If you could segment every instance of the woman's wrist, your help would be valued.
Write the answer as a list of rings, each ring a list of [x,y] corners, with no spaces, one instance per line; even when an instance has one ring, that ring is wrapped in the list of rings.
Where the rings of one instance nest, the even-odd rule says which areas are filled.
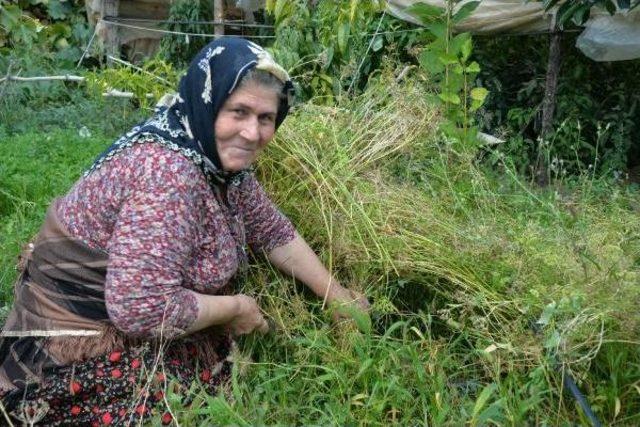
[[[196,319],[188,329],[186,333],[191,333],[211,326],[227,324],[240,315],[242,311],[242,302],[238,295],[224,296],[203,294],[192,291],[198,303],[198,314]]]

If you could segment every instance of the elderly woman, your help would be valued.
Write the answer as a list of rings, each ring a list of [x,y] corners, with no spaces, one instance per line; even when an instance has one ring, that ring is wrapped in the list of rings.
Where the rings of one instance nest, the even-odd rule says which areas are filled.
[[[67,194],[51,203],[42,230],[23,257],[21,274],[16,284],[14,305],[4,327],[0,344],[0,395],[7,412],[21,421],[38,421],[46,425],[73,423],[84,425],[120,424],[157,414],[168,424],[172,415],[162,412],[165,387],[171,379],[178,391],[199,380],[212,394],[229,376],[231,363],[228,357],[233,335],[267,331],[267,324],[254,298],[234,293],[232,283],[246,268],[248,247],[255,253],[262,253],[281,270],[300,280],[318,295],[333,301],[368,306],[366,298],[339,285],[287,219],[270,201],[251,171],[251,166],[287,115],[292,87],[288,75],[261,47],[240,38],[222,38],[206,46],[193,60],[179,87],[179,94],[166,97],[154,116],[122,137],[106,150]]]

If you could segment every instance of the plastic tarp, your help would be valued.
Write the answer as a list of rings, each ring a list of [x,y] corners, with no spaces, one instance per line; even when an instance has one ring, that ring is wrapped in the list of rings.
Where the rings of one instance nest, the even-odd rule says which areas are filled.
[[[606,12],[594,7],[591,11],[591,16],[585,25],[585,29],[578,38],[576,45],[588,57],[597,61],[616,61],[640,58],[640,8],[628,13],[621,11],[612,16]],[[542,2],[517,0],[482,0],[472,15],[454,27],[455,32],[469,32],[475,34],[487,34],[508,33],[521,34],[551,31],[554,27],[556,8],[545,13]],[[438,7],[445,7],[444,0],[388,0],[388,12],[400,19],[417,24],[420,24],[414,17],[404,11],[408,7],[420,1]],[[460,7],[470,0],[464,0],[456,5],[456,9]]]
[[[525,3],[521,0],[482,0],[471,16],[455,26],[455,32],[470,32],[476,34],[519,33],[544,32],[549,31],[553,25],[553,14],[545,12],[541,3],[533,1]],[[393,15],[403,20],[417,24],[420,24],[414,17],[403,10],[419,1],[413,0],[389,0],[387,9]],[[430,5],[445,8],[445,2],[441,0],[423,0],[422,2]],[[457,4],[456,9],[469,1],[465,0]]]

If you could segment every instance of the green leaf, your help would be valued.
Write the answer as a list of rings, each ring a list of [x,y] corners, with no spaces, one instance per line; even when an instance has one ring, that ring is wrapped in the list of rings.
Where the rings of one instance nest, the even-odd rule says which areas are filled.
[[[383,48],[383,37],[378,35],[374,40],[372,47],[373,52],[376,52]]]
[[[575,12],[583,6],[581,3],[577,3],[565,2],[560,6],[556,15],[556,26],[562,29],[565,23],[569,21],[573,16]],[[605,1],[605,7],[609,2],[610,1]]]
[[[7,32],[11,32],[14,27],[18,24],[20,17],[22,13],[21,9],[16,5],[6,5],[4,6],[0,5],[0,26],[4,27]]]
[[[572,21],[577,25],[583,25],[588,19],[590,15],[591,5],[587,4],[586,5],[582,5],[574,14],[572,18]]]
[[[63,20],[72,12],[72,8],[69,2],[57,0],[49,0],[47,6],[48,11],[48,15],[55,20]]]
[[[371,333],[372,324],[371,319],[368,313],[360,308],[353,304],[332,304],[330,308],[340,315],[346,316],[352,319],[355,323],[358,328],[362,333],[369,334]]]
[[[440,62],[436,53],[432,51],[428,50],[424,50],[421,54],[419,58],[419,62],[423,69],[424,69],[431,74],[439,74],[443,72],[445,68],[443,64]]]
[[[446,23],[440,22],[433,22],[433,23],[426,25],[425,28],[429,31],[436,37],[439,39],[445,39],[447,36],[448,29]]]
[[[465,68],[460,64],[458,63],[453,66],[452,70],[455,74],[459,75],[463,75],[465,70]]]
[[[433,6],[426,3],[420,2],[412,5],[404,10],[407,14],[408,13],[416,18],[424,25],[431,22],[440,17],[444,15],[444,9],[439,7]]]
[[[354,21],[356,14],[358,10],[359,2],[359,0],[351,0],[350,5],[349,23],[350,21],[351,25]]]
[[[457,57],[463,55],[463,47],[467,42],[471,40],[471,37],[469,33],[461,33],[452,38],[449,45],[449,54]]]
[[[443,81],[442,90],[444,92],[458,93],[463,89],[465,82],[465,76],[452,73],[448,75],[448,79],[445,84]]]
[[[469,109],[472,112],[474,112],[478,110],[484,103],[483,101],[474,100],[472,99]]]
[[[545,11],[547,11],[556,5],[560,0],[544,0],[543,3],[543,7]]]
[[[500,422],[502,417],[502,412],[503,398],[497,400],[493,403],[486,409],[479,414],[475,420],[478,425],[489,425],[489,422],[492,421],[499,424],[499,420]]]
[[[438,58],[442,64],[447,65],[456,64],[458,63],[458,59],[455,55],[444,53],[438,54]]]
[[[339,52],[343,54],[346,52],[348,35],[349,35],[350,27],[349,23],[344,23],[338,27],[338,36],[337,34],[338,48]]]
[[[478,101],[483,102],[488,94],[488,90],[482,87],[475,87],[477,88],[473,88],[470,92],[470,95],[471,99]]]
[[[468,73],[477,73],[481,71],[481,69],[479,65],[476,61],[472,61],[465,69],[465,71]]]
[[[478,420],[478,416],[484,408],[497,387],[495,383],[491,383],[484,388],[478,397],[475,403],[472,413],[472,424],[476,424]]]
[[[451,104],[459,105],[460,103],[460,99],[458,95],[454,93],[448,92],[445,92],[438,94],[439,98],[446,102],[453,103]]]
[[[452,20],[454,24],[459,22],[465,19],[471,15],[479,5],[481,1],[470,1],[461,6],[459,10],[453,15]]]
[[[63,50],[68,48],[69,46],[69,44],[66,38],[62,37],[62,38],[57,39],[55,43],[55,47],[60,50]]]
[[[469,38],[464,41],[461,47],[461,52],[463,61],[466,62],[470,56],[472,51],[472,40],[470,36]]]

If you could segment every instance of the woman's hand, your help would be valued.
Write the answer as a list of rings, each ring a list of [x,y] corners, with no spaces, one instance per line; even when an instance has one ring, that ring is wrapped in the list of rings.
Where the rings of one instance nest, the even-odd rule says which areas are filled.
[[[254,298],[241,294],[234,296],[238,305],[237,313],[227,325],[228,328],[233,335],[239,335],[248,334],[257,331],[261,333],[266,333],[269,329],[268,325],[262,314],[258,305]]]
[[[371,305],[365,295],[357,291],[345,288],[340,285],[335,286],[331,289],[327,298],[327,302],[337,308],[333,313],[334,320],[344,319],[349,317],[344,310],[339,310],[340,306],[354,306],[363,311],[368,311]]]

